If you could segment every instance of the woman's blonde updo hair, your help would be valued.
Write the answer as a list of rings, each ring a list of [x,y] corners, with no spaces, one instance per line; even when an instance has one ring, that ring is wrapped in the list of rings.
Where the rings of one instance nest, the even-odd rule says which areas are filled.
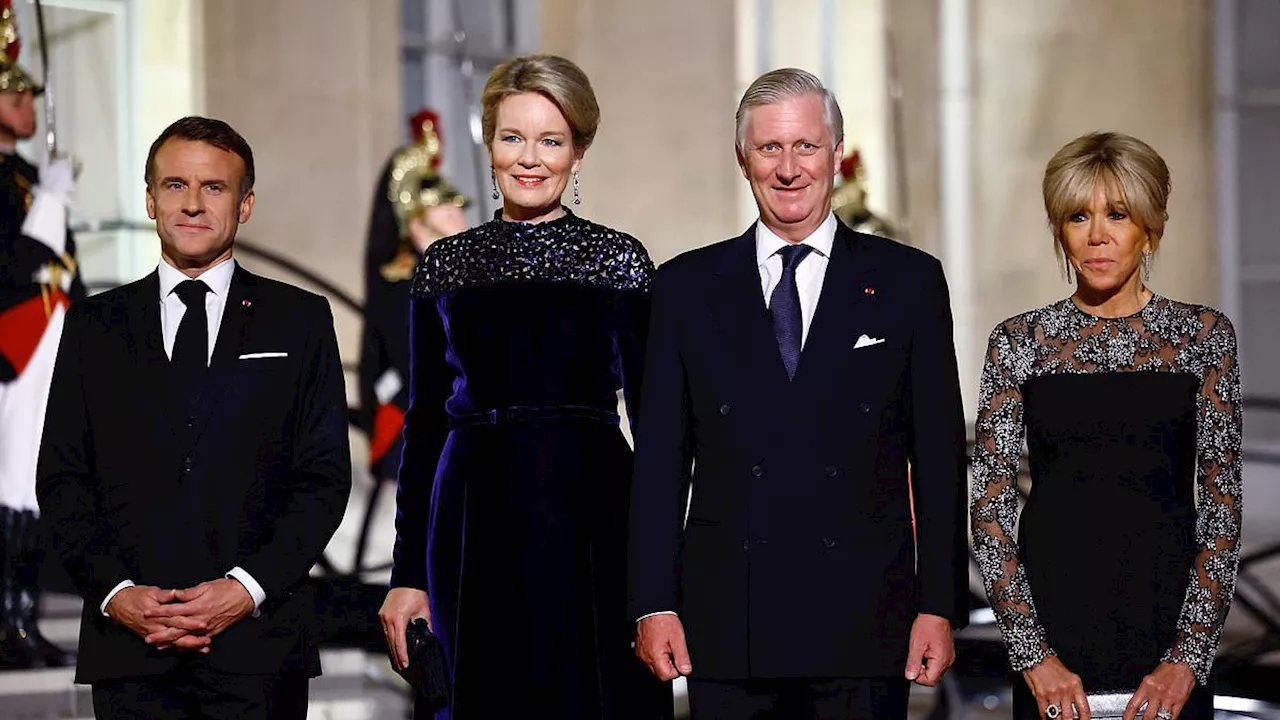
[[[1063,228],[1070,218],[1087,207],[1098,182],[1105,183],[1112,201],[1122,201],[1133,221],[1148,233],[1150,251],[1154,253],[1158,248],[1168,218],[1167,202],[1170,191],[1170,172],[1165,162],[1155,150],[1141,140],[1125,134],[1109,132],[1094,132],[1075,139],[1058,151],[1047,164],[1043,181],[1043,195],[1046,212],[1056,242],[1065,259]]]
[[[482,128],[486,145],[492,142],[495,131],[497,109],[502,100],[510,95],[527,92],[539,93],[558,107],[571,129],[574,149],[582,152],[591,145],[597,130],[600,114],[596,98],[586,74],[573,62],[555,55],[528,55],[514,58],[497,65],[487,80],[481,97],[482,115]]]

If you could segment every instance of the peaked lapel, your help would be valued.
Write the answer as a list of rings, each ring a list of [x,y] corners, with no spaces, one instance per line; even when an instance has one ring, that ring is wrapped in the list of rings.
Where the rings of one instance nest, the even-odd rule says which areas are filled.
[[[728,251],[716,269],[716,281],[710,289],[709,302],[715,323],[724,334],[730,353],[743,369],[747,384],[756,392],[761,392],[773,403],[784,403],[790,383],[778,349],[771,318],[764,300],[756,257],[755,227],[754,223],[742,236],[730,242]]]
[[[205,385],[191,412],[195,422],[191,439],[192,444],[199,438],[226,391],[237,370],[238,360],[252,325],[253,309],[252,304],[257,294],[257,278],[237,264],[229,289]]]
[[[867,288],[874,289],[877,264],[875,255],[844,222],[839,222],[817,306],[792,384],[795,393],[825,393],[832,378],[839,377],[841,367],[852,352],[858,335],[868,327],[875,308],[874,294],[867,294]]]

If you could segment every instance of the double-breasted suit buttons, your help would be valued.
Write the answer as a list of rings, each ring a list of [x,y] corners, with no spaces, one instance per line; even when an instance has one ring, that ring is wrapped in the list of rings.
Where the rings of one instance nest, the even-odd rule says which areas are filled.
[[[719,415],[727,417],[731,412],[733,408],[732,404],[727,402],[720,405],[718,409]]]

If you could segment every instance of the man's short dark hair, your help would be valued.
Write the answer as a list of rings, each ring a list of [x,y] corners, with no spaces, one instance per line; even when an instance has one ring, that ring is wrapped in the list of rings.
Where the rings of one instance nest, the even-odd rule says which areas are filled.
[[[169,139],[202,142],[222,150],[236,154],[243,160],[244,172],[241,180],[240,193],[241,198],[253,188],[255,177],[254,163],[252,151],[247,141],[228,124],[221,120],[196,116],[189,116],[177,120],[167,127],[151,145],[146,163],[144,180],[149,188],[154,180],[154,164],[156,155],[160,147]]]

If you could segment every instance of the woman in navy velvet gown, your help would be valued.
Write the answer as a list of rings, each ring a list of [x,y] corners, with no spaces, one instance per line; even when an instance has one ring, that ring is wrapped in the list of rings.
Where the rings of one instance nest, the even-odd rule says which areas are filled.
[[[427,616],[446,649],[453,686],[452,706],[439,714],[459,720],[482,718],[650,718],[670,714],[671,691],[653,680],[630,652],[632,624],[625,611],[625,551],[632,452],[619,428],[617,390],[622,389],[631,418],[638,388],[653,266],[642,244],[626,234],[577,217],[560,203],[567,188],[578,201],[578,169],[595,133],[599,112],[588,79],[572,62],[553,56],[529,56],[508,61],[494,69],[483,92],[483,129],[491,154],[495,199],[500,190],[504,206],[491,221],[431,245],[414,278],[411,305],[411,393],[400,472],[392,586],[380,615],[389,643],[402,664],[405,622]]]
[[[1014,718],[1060,718],[1088,717],[1086,693],[1130,693],[1128,720],[1145,704],[1145,720],[1210,720],[1213,716],[1212,665],[1232,596],[1239,555],[1242,491],[1240,382],[1235,335],[1228,317],[1212,308],[1175,301],[1152,292],[1145,283],[1164,229],[1170,172],[1156,151],[1132,136],[1097,132],[1069,143],[1049,162],[1044,181],[1045,203],[1054,235],[1076,288],[1071,297],[1008,319],[993,330],[981,383],[973,471],[972,525],[974,546],[990,601],[1007,644],[1012,669],[1022,674],[1014,686]],[[1020,519],[1016,478],[1024,438],[1028,446],[1032,489]]]

